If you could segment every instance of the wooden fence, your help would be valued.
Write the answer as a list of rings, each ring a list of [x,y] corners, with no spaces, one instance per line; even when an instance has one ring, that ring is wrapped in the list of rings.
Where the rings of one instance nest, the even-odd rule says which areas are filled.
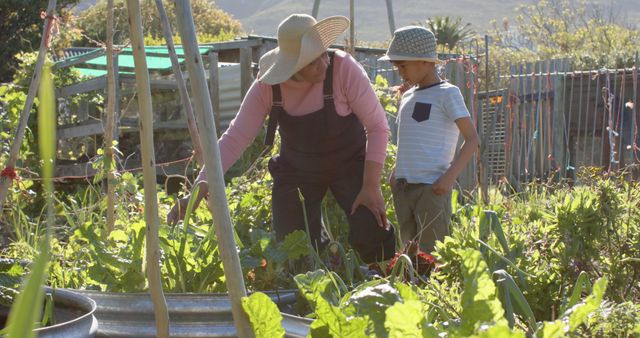
[[[634,108],[638,94],[636,69],[580,71],[572,71],[570,61],[565,59],[549,60],[510,66],[508,74],[480,74],[478,70],[489,54],[488,48],[480,49],[478,41],[473,41],[465,46],[463,55],[445,55],[448,60],[441,70],[441,75],[461,90],[482,141],[480,152],[458,179],[462,189],[471,190],[482,184],[495,184],[505,179],[515,184],[554,177],[575,178],[576,169],[586,166],[597,166],[606,169],[623,168],[638,162],[637,112]],[[263,54],[277,46],[277,40],[269,37],[250,36],[241,40],[210,44],[210,51],[204,59],[209,72],[210,91],[220,134],[235,116],[241,101],[255,75],[257,62]],[[171,137],[184,139],[187,149],[189,142],[184,119],[181,114],[179,101],[169,99],[169,103],[159,100],[154,127],[159,131],[166,130]],[[378,74],[388,79],[391,86],[401,81],[389,62],[377,60],[386,50],[378,48],[356,48],[355,55],[372,81]],[[100,135],[103,129],[99,114],[92,117],[86,112],[88,103],[80,107],[78,121],[58,126],[59,139]],[[58,96],[63,98],[91,91],[104,91],[106,78],[98,77],[87,81],[58,89]],[[170,75],[153,76],[151,84],[154,95],[174,95],[176,85]],[[120,107],[120,133],[135,132],[135,111],[127,112],[127,107]],[[60,165],[58,176],[93,175],[86,164]],[[70,67],[81,63],[105,52],[98,50],[83,54],[77,51],[70,61],[59,63],[59,67]],[[131,95],[127,90],[131,77],[125,74],[119,77],[120,98]],[[185,164],[180,164],[165,168],[164,174],[184,172]],[[176,150],[159,148],[164,154],[173,154],[162,161],[177,159]],[[395,128],[395,120],[390,118],[391,128]],[[175,109],[177,114],[165,111]],[[128,167],[137,165],[134,160]]]
[[[599,167],[605,170],[628,169],[638,163],[637,149],[638,137],[636,102],[638,94],[637,80],[638,76],[636,68],[611,70],[607,69],[588,71],[572,71],[569,60],[549,60],[533,63],[511,66],[509,75],[498,76],[502,88],[480,94],[478,98],[485,117],[479,127],[484,130],[483,145],[483,155],[488,165],[488,179],[494,183],[504,178],[514,183],[563,178],[574,180],[579,169],[585,167]]]

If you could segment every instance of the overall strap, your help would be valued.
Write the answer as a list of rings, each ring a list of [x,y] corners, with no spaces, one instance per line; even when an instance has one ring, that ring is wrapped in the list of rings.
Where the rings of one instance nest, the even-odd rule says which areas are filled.
[[[265,137],[264,144],[268,146],[272,146],[274,141],[275,133],[277,127],[279,114],[283,109],[283,105],[281,95],[280,83],[275,85],[272,85],[272,105],[271,110],[269,114],[269,119]]]
[[[330,49],[329,51],[328,49],[329,60],[329,64],[326,73],[326,75],[323,86],[323,91],[324,99],[330,99],[334,96],[332,96],[333,92],[333,63],[335,54],[335,50]]]
[[[277,128],[279,115],[284,108],[283,107],[280,84],[272,85],[272,107],[269,116],[269,120],[264,142],[268,146],[272,146]],[[326,75],[323,85],[323,93],[325,102],[333,99],[333,63],[335,52],[335,50],[329,50],[328,54],[330,58],[329,64],[327,68]]]

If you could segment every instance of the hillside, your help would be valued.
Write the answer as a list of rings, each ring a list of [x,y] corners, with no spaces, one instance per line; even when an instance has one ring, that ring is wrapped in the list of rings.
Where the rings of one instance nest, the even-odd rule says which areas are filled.
[[[393,0],[395,22],[397,27],[425,21],[429,17],[441,16],[462,17],[464,22],[470,22],[474,30],[481,34],[487,31],[490,27],[490,21],[494,19],[500,22],[506,17],[512,21],[516,14],[515,7],[535,0],[486,0],[482,1],[472,0],[454,0],[446,1],[424,0]],[[278,23],[292,12],[311,13],[314,1],[310,0],[215,0],[216,5],[231,14],[242,23],[244,30],[250,34],[270,36],[275,36]],[[371,42],[388,40],[390,36],[386,10],[386,4],[384,0],[356,0],[355,5],[355,26],[357,39]],[[640,22],[640,7],[637,0],[591,0],[591,4],[603,4],[612,10],[609,15],[619,18],[619,22]],[[319,13],[320,18],[332,15],[340,15],[349,16],[349,0],[322,0],[320,4]],[[84,10],[98,0],[82,0],[78,6],[78,10]]]
[[[506,17],[513,19],[516,14],[515,10],[517,6],[531,1],[513,0],[456,0],[446,1],[424,0],[393,0],[396,27],[422,22],[431,17],[439,16],[462,17],[464,22],[470,22],[474,30],[479,33],[485,33],[490,27],[490,21],[495,18],[499,23]],[[278,23],[288,15],[295,12],[311,13],[314,1],[310,0],[215,0],[216,4],[222,9],[230,13],[243,24],[245,31],[252,34],[275,36]],[[357,40],[374,41],[386,41],[390,36],[386,10],[386,2],[382,0],[357,0],[355,4],[355,20],[356,36]],[[640,22],[640,7],[637,0],[602,0],[590,2],[595,3],[612,4],[613,11],[621,21],[630,22]],[[349,16],[349,1],[343,0],[322,0],[320,4],[319,13],[320,18],[332,15],[340,15]]]

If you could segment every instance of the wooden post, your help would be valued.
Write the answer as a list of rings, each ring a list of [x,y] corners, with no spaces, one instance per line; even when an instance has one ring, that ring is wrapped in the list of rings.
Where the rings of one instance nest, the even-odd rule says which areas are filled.
[[[355,9],[354,0],[350,0],[350,16],[349,37],[349,49],[348,51],[351,55],[355,57]]]
[[[49,0],[44,24],[42,38],[34,71],[30,84],[24,108],[21,113],[19,122],[6,165],[2,170],[9,169],[14,169],[16,164],[19,153],[25,133],[28,120],[41,80],[42,69],[44,64],[49,42],[50,32],[53,23],[56,4],[56,0]],[[0,209],[3,206],[9,189],[13,182],[13,177],[9,175],[5,176],[0,176]]]
[[[182,38],[187,68],[190,77],[197,123],[200,129],[208,131],[200,133],[201,143],[203,147],[205,163],[208,174],[207,182],[209,190],[208,204],[213,217],[218,243],[219,250],[223,265],[226,283],[231,301],[232,313],[238,337],[254,337],[249,320],[242,307],[241,298],[247,296],[229,212],[224,181],[219,148],[217,142],[217,133],[214,126],[213,114],[201,57],[198,51],[198,46],[191,8],[190,1],[174,0],[179,32]]]
[[[244,98],[252,82],[252,61],[251,57],[252,53],[251,47],[244,47],[240,49],[240,56],[241,78],[241,99],[245,99]]]
[[[115,72],[117,71],[114,66],[114,61],[118,56],[113,54],[113,21],[114,17],[113,0],[108,0],[107,5],[107,39],[106,46],[107,68],[107,105],[105,113],[104,142],[104,168],[107,186],[106,234],[105,238],[115,229],[115,175],[113,169],[115,169],[114,160],[113,142],[115,131],[115,102],[116,98],[115,85]]]
[[[154,0],[158,9],[162,24],[162,27],[168,49],[173,71],[176,78],[176,82],[181,100],[184,108],[187,121],[188,130],[191,138],[194,155],[198,164],[203,165],[203,159],[199,136],[193,112],[191,101],[189,97],[185,81],[183,76],[175,49],[170,25],[162,0]]]
[[[209,87],[210,95],[213,106],[215,125],[217,131],[222,132],[220,129],[220,117],[221,113],[220,108],[220,90],[219,71],[218,67],[219,61],[218,52],[210,51],[208,56],[209,58]]]
[[[479,152],[480,159],[478,168],[478,172],[480,173],[479,181],[481,188],[481,193],[482,199],[485,205],[489,205],[488,182],[488,171],[487,152],[489,140],[491,135],[487,133],[486,126],[484,122],[484,112],[480,103],[478,111],[478,117],[479,129],[482,133],[480,136],[481,144]],[[489,96],[488,98],[489,90],[489,53],[488,36],[485,34],[485,93],[487,94],[485,97],[485,108],[489,108]]]
[[[153,116],[149,76],[144,45],[140,8],[139,0],[127,0],[128,17],[130,26],[130,35],[135,65],[136,88],[138,96],[139,112],[139,128],[144,180],[144,192],[145,206],[144,210],[146,226],[146,257],[147,277],[155,315],[157,337],[169,337],[169,316],[165,298],[163,293],[160,266],[160,250],[158,236],[158,229],[159,225],[155,160],[153,138]]]
[[[312,12],[312,16],[317,19],[319,9],[320,1],[321,0],[314,0],[314,2]]]
[[[557,67],[553,76],[553,89],[554,93],[552,115],[553,142],[552,147],[552,154],[556,168],[560,179],[564,178],[566,174],[566,169],[565,160],[566,162],[565,146],[566,142],[564,130],[568,130],[565,117],[565,99],[563,87],[562,78],[558,73],[558,69]],[[564,63],[567,61],[563,59],[559,70],[564,73]]]
[[[395,31],[395,24],[392,0],[385,0],[387,9],[387,13],[389,26],[391,36],[393,36],[393,35]]]

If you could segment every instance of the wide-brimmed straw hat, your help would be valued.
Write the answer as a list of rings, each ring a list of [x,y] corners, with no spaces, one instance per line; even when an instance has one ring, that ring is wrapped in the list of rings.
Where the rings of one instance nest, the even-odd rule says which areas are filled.
[[[443,62],[438,58],[436,47],[437,43],[435,35],[429,30],[424,27],[418,26],[406,26],[396,30],[385,55],[378,60],[386,61],[426,61],[439,63]]]
[[[284,82],[301,69],[313,61],[326,51],[328,47],[334,43],[338,36],[344,32],[349,26],[349,20],[343,16],[334,16],[318,21],[308,14],[293,14],[281,22],[278,28],[278,47],[263,55],[259,62],[260,70],[258,81],[269,84],[276,84]]]

